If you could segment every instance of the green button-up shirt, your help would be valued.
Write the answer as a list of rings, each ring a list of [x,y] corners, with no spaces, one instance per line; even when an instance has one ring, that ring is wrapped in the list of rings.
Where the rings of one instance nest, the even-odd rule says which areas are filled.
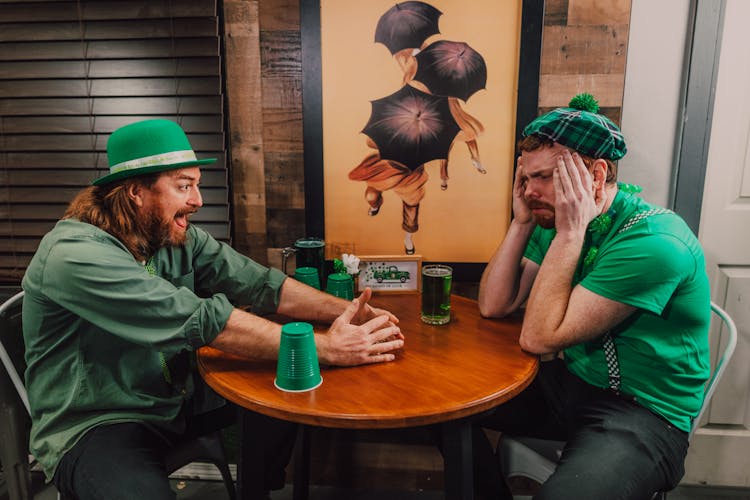
[[[235,304],[249,307],[255,313],[274,312],[278,306],[281,286],[286,276],[282,272],[259,265],[193,225],[189,226],[187,242],[183,247],[163,248],[154,255],[147,270],[116,238],[92,225],[70,219],[60,221],[43,239],[24,276],[23,325],[27,367],[25,377],[32,414],[30,449],[51,479],[59,460],[87,431],[98,425],[130,421],[139,421],[165,431],[180,432],[185,424],[180,410],[194,390],[185,354],[213,341],[224,327]]]

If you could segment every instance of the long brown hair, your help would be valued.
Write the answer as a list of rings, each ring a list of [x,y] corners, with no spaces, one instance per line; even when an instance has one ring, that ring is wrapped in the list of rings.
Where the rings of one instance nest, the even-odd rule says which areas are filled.
[[[120,240],[138,261],[147,259],[154,251],[151,247],[150,236],[146,230],[147,225],[139,223],[137,208],[136,204],[128,195],[129,188],[134,185],[149,188],[153,187],[161,173],[138,176],[110,184],[99,186],[92,186],[85,188],[79,192],[69,205],[62,219],[72,218],[98,227]]]

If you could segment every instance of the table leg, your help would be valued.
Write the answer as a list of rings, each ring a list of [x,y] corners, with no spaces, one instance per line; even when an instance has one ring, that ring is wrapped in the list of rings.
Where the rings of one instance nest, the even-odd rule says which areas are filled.
[[[259,500],[267,498],[263,492],[265,463],[264,454],[264,444],[261,436],[257,431],[257,415],[251,412],[240,409],[239,422],[239,443],[237,473],[237,490],[239,500]]]
[[[298,431],[294,454],[293,500],[308,500],[309,490],[309,473],[310,451],[310,428],[306,425],[300,425]]]
[[[446,500],[474,500],[473,478],[472,447],[472,427],[469,418],[442,423],[444,467],[444,476]]]

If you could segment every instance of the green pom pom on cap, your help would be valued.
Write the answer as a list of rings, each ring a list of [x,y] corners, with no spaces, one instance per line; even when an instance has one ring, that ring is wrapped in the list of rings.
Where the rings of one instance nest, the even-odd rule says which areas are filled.
[[[593,113],[598,113],[599,109],[598,101],[591,94],[587,93],[578,94],[571,99],[569,103],[569,108],[585,111]]]

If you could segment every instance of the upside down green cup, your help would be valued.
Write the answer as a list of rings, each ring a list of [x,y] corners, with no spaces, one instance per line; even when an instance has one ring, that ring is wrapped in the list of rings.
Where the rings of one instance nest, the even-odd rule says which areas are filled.
[[[319,290],[320,290],[320,281],[318,273],[318,269],[314,267],[300,267],[295,269],[294,278],[301,282]]]
[[[352,276],[347,273],[334,273],[329,275],[327,279],[326,292],[335,296],[343,298],[347,300],[351,300],[354,298],[353,283]]]
[[[276,378],[273,383],[279,389],[290,392],[302,392],[314,389],[322,383],[314,338],[314,330],[311,324],[303,322],[292,322],[282,326]]]

